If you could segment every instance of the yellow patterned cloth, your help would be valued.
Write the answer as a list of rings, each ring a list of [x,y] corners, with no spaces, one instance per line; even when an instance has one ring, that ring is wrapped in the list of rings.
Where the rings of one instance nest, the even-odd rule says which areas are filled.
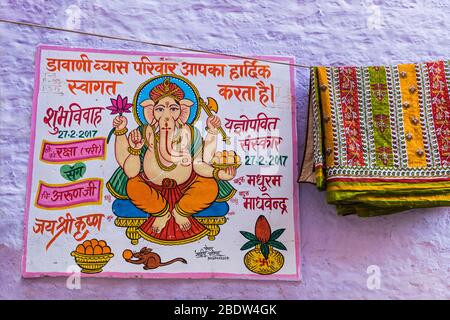
[[[394,213],[414,208],[450,206],[450,61],[435,61],[426,63],[363,67],[315,67],[311,71],[310,97],[306,148],[299,182],[314,182],[320,190],[326,190],[328,203],[336,205],[338,215],[357,214],[362,217]]]

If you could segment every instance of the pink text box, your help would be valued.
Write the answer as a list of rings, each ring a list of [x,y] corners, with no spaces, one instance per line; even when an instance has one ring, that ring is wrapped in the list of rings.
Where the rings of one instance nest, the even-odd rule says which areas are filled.
[[[101,204],[102,194],[103,180],[99,178],[89,178],[74,183],[60,184],[47,184],[42,181],[39,181],[38,191],[36,197],[35,205],[40,208],[53,210],[54,209],[59,209],[73,207],[90,204]]]
[[[82,160],[105,159],[106,153],[106,138],[101,137],[90,139],[76,140],[68,142],[50,142],[43,139],[42,143],[40,160],[51,163],[70,163]]]

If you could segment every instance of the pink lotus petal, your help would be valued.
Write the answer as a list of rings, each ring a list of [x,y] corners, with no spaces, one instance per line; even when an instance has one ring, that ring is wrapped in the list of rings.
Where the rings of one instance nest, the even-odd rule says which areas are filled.
[[[117,107],[117,100],[112,98],[110,99],[113,106],[116,107]]]
[[[120,94],[119,94],[117,98],[117,105],[120,109],[121,108],[123,104],[123,100]]]
[[[119,112],[119,110],[117,110],[117,108],[113,106],[110,106],[105,108],[111,111],[110,115],[111,114],[115,114]]]
[[[122,103],[123,106],[126,106],[128,103],[127,99],[129,98],[125,97],[124,96]]]

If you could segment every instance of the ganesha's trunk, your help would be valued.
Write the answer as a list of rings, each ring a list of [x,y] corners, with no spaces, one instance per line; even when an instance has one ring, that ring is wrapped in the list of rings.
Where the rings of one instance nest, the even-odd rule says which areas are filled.
[[[182,162],[183,159],[186,158],[186,154],[173,150],[172,146],[172,142],[174,134],[173,126],[168,129],[160,126],[160,137],[159,150],[161,157],[165,160],[169,162],[178,163]]]

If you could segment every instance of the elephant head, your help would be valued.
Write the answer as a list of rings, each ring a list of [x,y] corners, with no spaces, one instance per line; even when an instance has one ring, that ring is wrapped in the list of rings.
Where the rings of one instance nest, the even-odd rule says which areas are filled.
[[[150,91],[150,98],[140,103],[143,108],[145,118],[150,125],[159,127],[160,137],[160,142],[158,148],[160,154],[166,161],[188,165],[190,161],[190,156],[185,152],[179,152],[173,149],[173,138],[176,130],[183,128],[187,121],[190,113],[190,108],[193,104],[192,100],[184,99],[184,92],[175,84],[166,79],[162,84],[158,85]]]

